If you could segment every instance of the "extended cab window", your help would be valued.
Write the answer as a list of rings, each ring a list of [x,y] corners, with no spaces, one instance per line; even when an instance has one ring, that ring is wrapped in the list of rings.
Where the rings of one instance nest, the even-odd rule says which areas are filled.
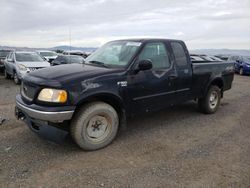
[[[142,51],[139,56],[139,61],[142,60],[146,60],[148,59],[152,61],[153,67],[155,69],[162,69],[169,68],[171,64],[170,61],[167,50],[166,49],[164,44],[160,42],[155,42],[157,43],[149,43],[145,45]]]
[[[179,66],[186,66],[188,63],[184,48],[183,47],[179,42],[171,42],[171,46],[173,50],[174,58],[175,56],[176,64]]]

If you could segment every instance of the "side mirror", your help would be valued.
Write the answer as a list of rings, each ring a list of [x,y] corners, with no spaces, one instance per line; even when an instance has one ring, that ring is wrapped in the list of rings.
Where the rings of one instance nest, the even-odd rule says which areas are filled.
[[[145,71],[143,70],[148,70],[152,69],[153,65],[152,66],[152,61],[148,59],[149,60],[143,60],[139,61],[139,62],[138,66],[139,70]]]

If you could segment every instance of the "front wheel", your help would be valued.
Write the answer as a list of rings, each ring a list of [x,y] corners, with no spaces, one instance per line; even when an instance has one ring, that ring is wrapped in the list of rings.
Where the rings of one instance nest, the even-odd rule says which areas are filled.
[[[212,85],[209,89],[205,97],[200,99],[199,99],[198,103],[200,111],[206,114],[211,114],[216,112],[220,104],[221,96],[221,91],[219,87],[217,86]]]
[[[85,150],[96,150],[104,147],[110,144],[114,139],[117,133],[119,124],[119,118],[117,113],[113,107],[106,103],[102,102],[94,102],[86,105],[81,108],[76,114],[73,118],[71,125],[71,134],[73,138],[78,145],[80,147]]]
[[[14,82],[17,86],[18,85],[22,82],[21,81],[18,77],[17,73],[15,72],[14,71],[13,80],[14,78]]]

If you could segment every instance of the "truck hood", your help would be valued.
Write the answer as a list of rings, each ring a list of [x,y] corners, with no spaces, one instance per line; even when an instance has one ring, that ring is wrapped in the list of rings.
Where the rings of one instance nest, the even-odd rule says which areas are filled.
[[[81,64],[68,64],[64,65],[60,65],[42,69],[32,72],[28,75],[30,76],[42,79],[43,80],[47,80],[54,81],[62,83],[67,82],[71,82],[75,80],[80,80],[82,81],[91,77],[95,77],[101,75],[114,72],[120,72],[120,70],[94,66]]]
[[[44,61],[39,61],[41,62],[16,62],[20,65],[24,65],[24,66],[29,68],[32,67],[41,67],[39,68],[44,67],[50,67],[50,64],[48,62]]]

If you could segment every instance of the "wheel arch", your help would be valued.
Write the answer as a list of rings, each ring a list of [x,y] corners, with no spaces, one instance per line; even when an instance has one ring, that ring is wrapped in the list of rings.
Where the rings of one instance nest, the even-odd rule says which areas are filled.
[[[103,92],[105,93],[100,93],[91,95],[82,99],[77,102],[75,113],[84,105],[88,103],[95,102],[95,101],[99,101],[104,102],[112,106],[117,112],[119,117],[120,123],[120,124],[122,127],[126,126],[126,110],[125,106],[120,97],[114,94],[110,93],[106,92],[108,93]]]
[[[221,97],[223,97],[224,86],[224,82],[222,78],[221,77],[217,77],[213,79],[212,79],[207,86],[205,93],[207,93],[209,89],[212,85],[218,86],[220,88],[221,92]]]

